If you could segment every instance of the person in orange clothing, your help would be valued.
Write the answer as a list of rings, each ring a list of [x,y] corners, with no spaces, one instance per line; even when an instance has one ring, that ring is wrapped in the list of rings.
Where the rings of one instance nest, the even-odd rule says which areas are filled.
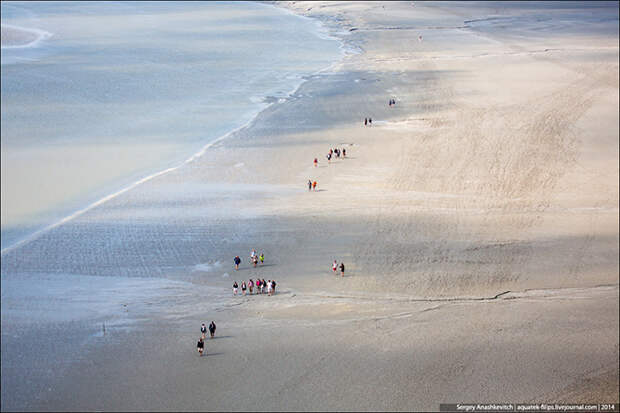
[[[316,190],[317,183],[315,180],[312,185],[314,191],[315,190]]]

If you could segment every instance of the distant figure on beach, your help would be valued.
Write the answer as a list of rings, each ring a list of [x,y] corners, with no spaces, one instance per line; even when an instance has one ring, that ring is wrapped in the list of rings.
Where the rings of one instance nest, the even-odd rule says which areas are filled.
[[[267,284],[268,292],[268,296],[271,296],[272,294],[273,289],[273,285],[271,280],[268,280]]]
[[[262,279],[261,285],[261,289],[262,293],[266,292],[264,291],[267,285],[267,281],[266,283],[265,279]]]
[[[315,180],[312,184],[313,190],[316,190],[317,183]]]
[[[204,339],[206,336],[207,327],[206,326],[204,323],[202,323],[201,327],[200,331],[201,330],[202,339]]]
[[[260,264],[262,265],[264,262],[264,255],[261,251],[260,257],[259,255]]]
[[[203,355],[204,345],[204,341],[202,337],[201,337],[198,342],[197,344],[197,348],[200,355],[201,356]]]
[[[276,281],[274,280],[272,280],[272,294],[275,295],[276,291]]]
[[[344,147],[342,150],[343,158],[346,157],[346,150]]]
[[[245,280],[243,280],[241,285],[242,293],[245,297],[246,293],[247,287]]]
[[[318,159],[316,158],[314,158],[314,166],[317,167],[318,165]]]
[[[365,126],[367,126],[368,122],[368,118],[365,118],[364,123]]]
[[[253,293],[253,291],[254,283],[252,279],[250,279],[248,283],[249,293],[251,296]]]
[[[370,127],[372,124],[372,119],[370,118],[368,118],[368,123]]]
[[[258,263],[258,256],[256,255],[255,254],[252,258],[252,260],[254,268],[256,268],[256,267]]]
[[[343,262],[341,262],[340,266],[341,276],[344,277],[345,267]]]
[[[328,153],[326,156],[326,157],[328,161],[328,163],[330,163],[332,155],[330,154],[332,153]]]
[[[334,260],[332,267],[334,273],[338,272],[337,271],[337,269],[338,265],[336,260]]]
[[[251,253],[250,258],[253,258],[256,254],[256,252],[254,248]]]
[[[419,35],[418,40],[420,42],[422,42],[423,39],[421,35]]]
[[[214,338],[215,333],[216,329],[216,325],[215,325],[214,321],[212,321],[209,326],[209,330],[211,339]]]
[[[312,181],[310,180],[308,180],[308,189],[309,191],[312,190]]]
[[[238,292],[238,285],[236,281],[234,281],[233,286],[233,294],[236,296]]]
[[[241,260],[239,256],[237,256],[234,258],[235,268],[237,270],[239,269],[239,265],[241,262]]]

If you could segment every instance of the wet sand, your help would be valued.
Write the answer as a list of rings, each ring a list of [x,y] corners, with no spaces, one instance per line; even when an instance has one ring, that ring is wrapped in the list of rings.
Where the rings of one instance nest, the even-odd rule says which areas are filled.
[[[29,402],[23,387],[5,381],[7,370],[3,363],[3,410],[437,410],[441,402],[617,402],[618,389],[618,64],[617,7],[593,8],[588,15],[554,2],[545,6],[443,3],[372,3],[290,2],[277,5],[323,20],[356,54],[349,55],[336,67],[308,79],[290,98],[263,111],[249,127],[218,143],[189,165],[149,181],[2,257],[2,267],[16,274],[48,272],[131,277],[137,290],[152,277],[180,280],[174,287],[163,285],[144,296],[137,295],[91,319],[91,329],[110,318],[123,319],[80,347],[82,353]],[[258,277],[278,280],[277,296],[230,297],[231,281]],[[199,358],[195,348],[201,322],[217,322],[218,338],[207,341],[207,356]],[[6,320],[3,307],[3,353],[19,346],[17,327]],[[267,256],[264,268],[250,269],[247,256],[253,247]],[[332,147],[346,147],[348,158],[327,161],[323,155]],[[345,278],[330,273],[334,258],[347,265]],[[49,256],[45,268],[38,268],[28,256]],[[238,273],[232,267],[232,257],[238,253],[244,261]],[[318,191],[307,192],[306,180],[318,180]],[[364,117],[373,117],[373,126],[363,126]]]

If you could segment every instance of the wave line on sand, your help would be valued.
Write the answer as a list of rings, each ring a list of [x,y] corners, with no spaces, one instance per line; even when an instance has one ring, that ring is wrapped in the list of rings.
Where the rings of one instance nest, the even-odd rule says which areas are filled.
[[[148,181],[160,176],[176,170],[183,166],[192,162],[202,156],[206,151],[209,148],[220,141],[225,139],[240,130],[246,127],[253,122],[258,114],[245,124],[206,144],[197,152],[191,155],[188,159],[177,165],[152,174],[140,179],[117,191],[98,200],[60,220],[36,231],[22,239],[0,251],[0,256],[6,253],[24,245],[38,238],[45,233],[57,227],[70,221],[96,207]]]
[[[48,39],[53,36],[53,33],[48,32],[44,30],[33,28],[28,28],[2,24],[1,29],[4,38],[7,34],[6,30],[7,31],[12,31],[16,33],[23,32],[37,36],[32,40],[23,44],[17,44],[13,45],[9,44],[5,45],[1,45],[1,49],[9,49],[28,48],[35,47],[42,41]]]

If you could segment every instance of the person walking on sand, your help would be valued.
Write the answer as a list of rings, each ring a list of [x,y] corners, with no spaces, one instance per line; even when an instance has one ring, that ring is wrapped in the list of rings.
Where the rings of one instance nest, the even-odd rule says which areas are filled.
[[[254,268],[256,268],[256,267],[258,263],[258,256],[256,255],[255,254],[252,258],[252,260]]]
[[[310,180],[308,180],[308,190],[311,191],[312,187],[312,181]]]
[[[264,263],[264,255],[261,251],[260,257],[259,255],[260,264],[263,265]]]
[[[342,150],[343,158],[346,157],[346,150],[344,147]]]
[[[332,267],[334,274],[338,271],[337,270],[338,265],[336,260],[334,260]]]
[[[204,347],[204,341],[202,337],[201,337],[197,343],[197,348],[200,355],[201,356],[203,355]]]
[[[257,294],[261,294],[261,280],[259,277],[256,281],[256,284]]]
[[[252,295],[253,293],[253,291],[254,283],[252,279],[250,279],[248,285],[249,290],[249,294]]]
[[[344,277],[345,267],[343,262],[341,262],[340,266],[341,276]]]
[[[238,292],[238,285],[236,281],[234,281],[233,286],[233,295],[236,296]]]
[[[314,190],[316,190],[317,183],[315,180],[312,184],[313,191]]]
[[[314,158],[314,166],[317,167],[318,165],[318,159],[316,158]]]
[[[271,296],[272,295],[273,287],[271,280],[268,280],[267,284],[268,292],[268,296]]]
[[[246,291],[247,287],[245,280],[243,280],[241,286],[243,296],[245,296],[246,295]]]
[[[276,291],[276,281],[274,280],[272,280],[272,295],[275,295]]]
[[[369,117],[368,122],[369,126],[373,125],[372,124],[372,119],[370,118]]]
[[[262,279],[261,285],[262,291],[262,293],[265,293],[265,289],[267,288],[267,281],[266,283],[265,279]]]
[[[209,326],[209,330],[211,339],[213,339],[215,334],[216,329],[216,325],[215,324],[212,320]]]
[[[238,255],[234,258],[235,268],[237,270],[239,269],[239,265],[241,262],[241,260],[239,256]]]
[[[206,335],[207,328],[204,323],[202,323],[200,331],[201,331],[202,340],[203,339],[207,336]]]
[[[368,122],[368,118],[365,118],[364,123],[365,126],[367,126]]]

